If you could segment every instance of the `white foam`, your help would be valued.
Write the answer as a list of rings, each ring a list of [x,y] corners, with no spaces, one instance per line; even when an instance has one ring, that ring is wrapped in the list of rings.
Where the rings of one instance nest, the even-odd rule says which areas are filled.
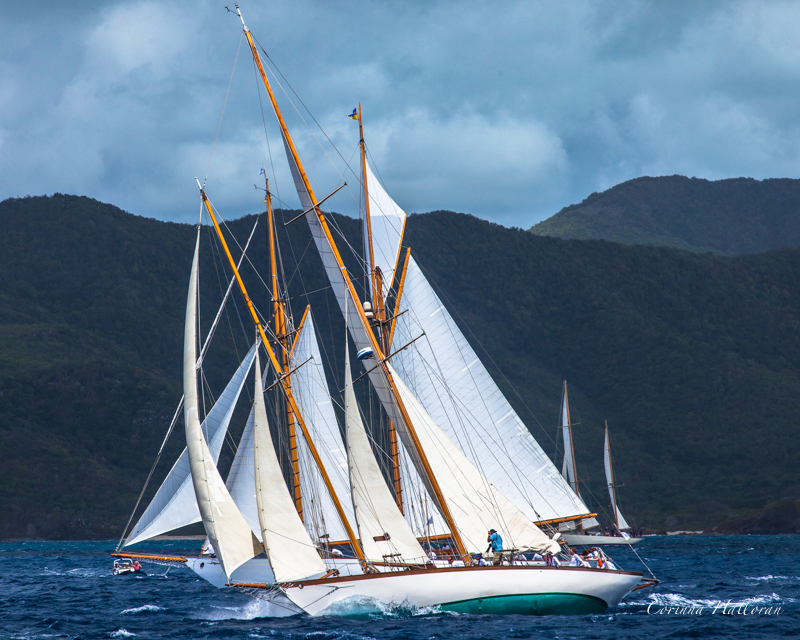
[[[387,604],[379,600],[366,596],[360,595],[337,601],[322,611],[319,615],[342,616],[374,616],[390,618],[399,618],[417,616],[425,616],[451,612],[442,612],[439,606],[423,607],[417,607],[408,602],[397,604]]]
[[[721,603],[730,607],[735,607],[749,605],[756,605],[790,603],[795,601],[791,598],[784,598],[775,593],[750,597],[742,600],[726,599],[691,599],[681,594],[667,593],[651,593],[646,601],[637,603],[629,603],[632,605],[652,604],[660,607],[712,608],[717,606]]]
[[[257,598],[253,598],[243,605],[224,607],[211,605],[210,609],[199,613],[198,617],[205,620],[217,621],[220,620],[252,620],[258,618],[262,618],[283,617],[297,614],[297,611],[287,606],[280,602],[273,602]]]
[[[120,615],[126,615],[151,612],[163,611],[167,609],[155,605],[147,604],[142,606],[130,609],[123,610]]]
[[[131,637],[136,635],[136,634],[129,632],[125,628],[121,628],[116,631],[109,633],[110,637],[115,638],[126,638]]]
[[[767,576],[753,577],[745,577],[746,580],[760,581],[775,580],[785,580],[790,579],[786,576],[781,576],[765,575]]]

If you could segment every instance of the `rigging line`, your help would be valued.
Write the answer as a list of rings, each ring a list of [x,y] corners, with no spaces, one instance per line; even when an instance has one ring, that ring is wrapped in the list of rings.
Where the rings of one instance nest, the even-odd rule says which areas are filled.
[[[308,108],[305,104],[302,99],[293,88],[289,81],[283,74],[276,63],[269,55],[264,48],[257,39],[254,38],[259,47],[271,64],[281,77],[300,103],[316,125],[323,134],[328,141],[339,156],[345,163],[345,164],[354,176],[356,173],[349,164],[344,158],[336,146],[316,119],[313,114]],[[286,93],[279,81],[278,83],[279,85],[286,95],[289,97]],[[293,103],[292,105],[300,116],[299,112]],[[304,119],[303,121],[310,130],[310,129]],[[344,178],[340,172],[340,176],[344,181]],[[273,77],[277,80],[273,72]],[[333,164],[332,159],[331,162]],[[302,120],[302,114],[301,117]]]
[[[285,284],[287,292],[288,294],[288,288],[295,276],[299,273],[300,269],[300,263],[311,245],[313,241],[313,237],[309,239],[309,240],[302,254],[301,253],[300,261],[296,261],[295,269],[289,279]],[[303,295],[309,295],[305,293],[294,297],[300,297]],[[287,300],[293,298],[288,298]]]
[[[226,106],[237,62],[241,47],[242,40],[244,37],[244,31],[240,37],[240,38],[240,39],[229,83],[219,122],[207,168],[206,174],[204,178],[204,185],[206,183],[214,153]]]
[[[431,283],[436,285],[442,297],[448,304],[463,325],[469,332],[501,376],[517,397],[521,403],[535,421],[543,431],[547,431],[527,404],[508,379],[470,327],[452,304],[442,289],[431,276],[428,270],[417,264],[421,271],[423,271]],[[553,442],[552,437],[548,434],[548,438]]]
[[[208,231],[211,238],[212,246],[216,251],[215,256],[219,261],[219,266],[214,259],[214,263],[220,290],[222,289],[222,282],[220,278],[220,267],[226,282],[228,281],[227,274],[225,274],[225,266],[222,260],[219,248],[219,242],[215,234],[211,237],[211,228],[208,226]],[[236,356],[238,363],[242,360],[240,356],[234,333],[230,322],[230,318],[226,308],[226,315]],[[242,331],[245,336],[245,340],[247,343],[248,337],[242,322],[235,296],[232,299]]]

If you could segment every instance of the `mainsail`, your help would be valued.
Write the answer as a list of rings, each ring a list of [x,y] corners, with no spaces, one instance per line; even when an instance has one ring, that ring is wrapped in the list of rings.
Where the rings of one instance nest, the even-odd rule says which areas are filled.
[[[201,521],[200,512],[198,508],[191,479],[188,451],[185,447],[150,503],[125,542],[124,547],[153,538],[158,535]],[[235,407],[253,362],[256,346],[252,346],[237,370],[203,422],[201,429],[205,436],[212,459],[216,464]]]
[[[346,438],[348,451],[349,474],[352,490],[352,498],[363,551],[366,558],[374,562],[403,560],[420,562],[425,559],[425,553],[414,534],[404,519],[387,485],[376,460],[363,424],[353,388],[348,349],[346,345],[345,358],[345,410]]]
[[[219,560],[228,577],[240,566],[262,551],[261,546],[234,503],[223,482],[202,432],[199,416],[196,370],[196,337],[198,266],[200,236],[198,231],[189,288],[186,311],[183,376],[184,388],[184,418],[188,454],[195,495],[207,536],[216,549]]]
[[[294,501],[286,485],[270,434],[264,402],[260,362],[256,356],[255,373],[255,398],[253,410],[254,419],[253,434],[255,470],[255,489],[259,521],[265,548],[277,582],[288,582],[323,573],[326,569],[297,512]]]
[[[566,382],[565,380],[562,398],[560,427],[563,435],[564,451],[564,457],[562,469],[562,474],[564,478],[570,485],[573,491],[577,494],[578,490],[577,480],[574,465],[574,452],[571,429]]]
[[[409,258],[400,305],[392,347],[394,351],[425,334],[412,345],[392,358],[393,366],[432,418],[496,488],[533,521],[556,519],[589,513],[588,508],[569,487],[502,393],[425,277],[413,257]]]
[[[616,525],[619,531],[630,529],[630,527],[622,515],[617,504],[615,487],[610,452],[610,444],[607,424],[605,428],[604,453],[604,462],[607,485],[611,501],[612,511],[615,515],[616,519]]]

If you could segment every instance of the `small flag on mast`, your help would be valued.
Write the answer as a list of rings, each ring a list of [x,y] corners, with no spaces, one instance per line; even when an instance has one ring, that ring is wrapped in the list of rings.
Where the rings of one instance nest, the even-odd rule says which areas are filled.
[[[358,119],[357,109],[355,107],[352,112],[348,117],[351,119],[355,120],[359,120]]]
[[[265,170],[263,164],[261,166],[259,175],[266,175],[265,172]]]

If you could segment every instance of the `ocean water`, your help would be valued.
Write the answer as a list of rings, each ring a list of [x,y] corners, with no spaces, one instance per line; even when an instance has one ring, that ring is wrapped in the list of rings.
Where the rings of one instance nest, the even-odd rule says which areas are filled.
[[[111,575],[113,542],[26,542],[0,543],[0,638],[34,639],[151,638],[289,639],[293,640],[501,638],[595,639],[638,638],[800,638],[800,536],[673,536],[647,538],[636,550],[662,582],[657,588],[635,592],[617,607],[597,615],[548,617],[460,615],[432,610],[425,611],[358,605],[343,616],[269,618],[262,603],[238,591],[217,589],[200,580],[188,569],[145,564],[148,577],[115,577]],[[194,542],[172,541],[152,544],[152,550],[175,554],[196,552]],[[611,555],[627,569],[638,570],[642,565],[631,551],[616,548]]]

